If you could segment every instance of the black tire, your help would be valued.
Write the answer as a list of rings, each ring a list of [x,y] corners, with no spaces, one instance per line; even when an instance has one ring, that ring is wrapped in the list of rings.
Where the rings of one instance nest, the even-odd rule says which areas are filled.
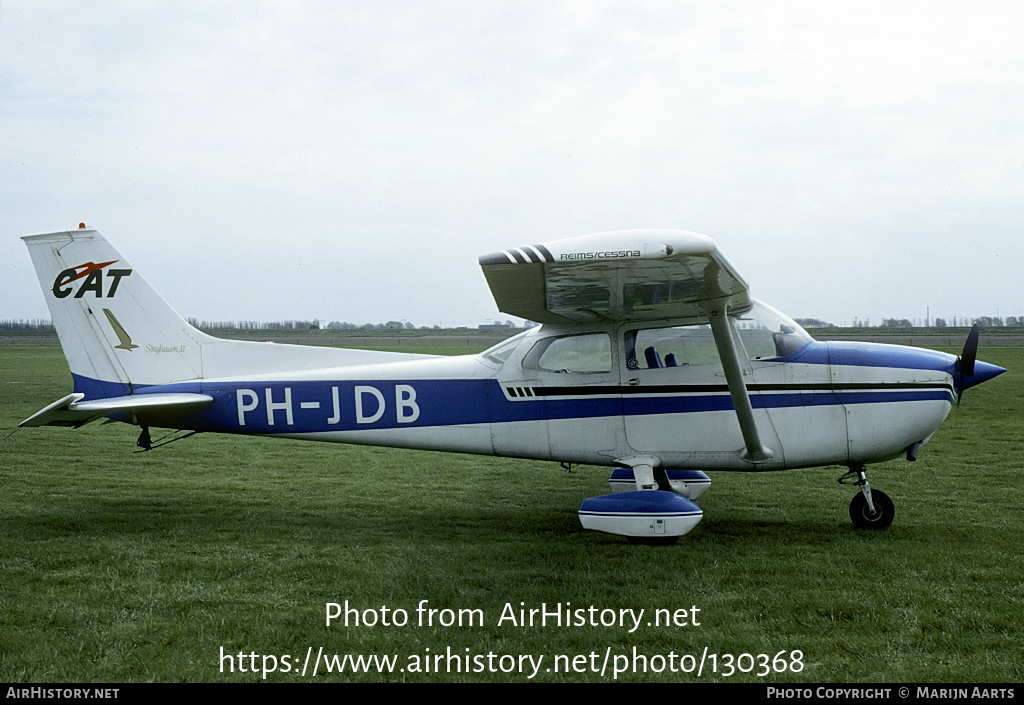
[[[875,511],[873,515],[869,510],[866,498],[862,492],[857,492],[850,505],[850,516],[855,526],[862,529],[884,529],[891,525],[894,518],[894,505],[891,499],[883,492],[879,490],[872,490],[871,493]]]

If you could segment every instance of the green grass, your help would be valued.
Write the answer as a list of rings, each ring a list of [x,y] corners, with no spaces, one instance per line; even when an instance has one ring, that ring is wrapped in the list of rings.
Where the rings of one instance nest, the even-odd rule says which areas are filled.
[[[881,532],[855,531],[846,512],[853,489],[835,484],[842,467],[759,475],[714,473],[712,488],[699,500],[706,517],[674,546],[648,546],[581,530],[575,513],[584,498],[608,492],[606,469],[581,467],[566,472],[553,463],[204,434],[149,453],[133,454],[137,428],[94,424],[81,429],[21,429],[0,444],[0,680],[12,682],[256,681],[261,675],[220,669],[220,652],[288,656],[299,669],[309,647],[330,654],[398,654],[406,667],[410,656],[443,653],[545,656],[537,681],[611,681],[611,673],[548,673],[556,654],[614,656],[688,654],[768,654],[801,650],[800,672],[726,675],[722,655],[716,673],[622,673],[621,681],[896,682],[1020,682],[1024,677],[1024,562],[1020,547],[1024,348],[983,349],[981,358],[1011,371],[969,392],[916,462],[895,461],[868,469],[871,483],[895,499],[897,515],[891,528]],[[0,347],[0,427],[5,435],[21,420],[70,391],[70,378],[58,347]],[[639,630],[603,626],[521,627],[496,623],[506,603],[534,608],[557,603],[647,611]],[[325,626],[325,603],[347,601],[360,609],[405,609],[414,624],[420,600],[437,609],[481,609],[483,626]],[[322,674],[316,681],[526,681],[524,673]],[[647,627],[652,610],[699,607],[699,626]],[[313,681],[312,676],[275,673],[267,681]]]

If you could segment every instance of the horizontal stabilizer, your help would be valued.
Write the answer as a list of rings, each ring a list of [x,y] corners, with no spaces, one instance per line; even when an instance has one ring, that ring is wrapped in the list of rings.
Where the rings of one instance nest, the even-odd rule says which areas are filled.
[[[156,411],[183,411],[191,407],[198,408],[213,402],[213,397],[204,394],[188,393],[165,393],[143,394],[82,401],[84,394],[73,393],[49,405],[21,423],[18,427],[56,426],[79,427],[97,419],[119,412]]]

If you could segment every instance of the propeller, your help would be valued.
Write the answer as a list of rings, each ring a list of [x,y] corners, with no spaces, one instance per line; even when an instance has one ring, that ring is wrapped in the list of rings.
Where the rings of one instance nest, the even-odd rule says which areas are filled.
[[[964,346],[960,359],[960,367],[962,375],[968,377],[973,376],[975,368],[980,330],[979,326],[976,322],[970,331]]]
[[[977,360],[980,328],[976,323],[969,333],[962,352],[954,364],[954,384],[956,388],[958,406],[963,394],[966,389],[980,384],[1006,371],[1004,368]]]
[[[964,390],[1006,371],[1000,367],[984,363],[978,364],[978,336],[981,331],[976,322],[968,334],[961,357],[956,358],[955,375],[954,379],[956,386],[956,407],[964,396]]]
[[[964,385],[966,380],[974,376],[978,349],[980,330],[979,326],[976,322],[971,329],[965,342],[961,355],[956,362],[956,374],[957,402],[959,407],[960,400],[967,386],[973,386],[973,384]]]

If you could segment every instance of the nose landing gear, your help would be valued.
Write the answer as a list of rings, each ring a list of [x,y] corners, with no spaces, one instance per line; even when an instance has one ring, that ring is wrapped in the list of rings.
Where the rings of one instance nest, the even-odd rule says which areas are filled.
[[[866,479],[865,466],[861,465],[851,466],[851,470],[837,480],[841,484],[855,484],[860,488],[860,492],[852,499],[850,506],[850,516],[855,526],[862,529],[885,529],[892,523],[895,513],[893,501],[883,491],[871,489]]]

